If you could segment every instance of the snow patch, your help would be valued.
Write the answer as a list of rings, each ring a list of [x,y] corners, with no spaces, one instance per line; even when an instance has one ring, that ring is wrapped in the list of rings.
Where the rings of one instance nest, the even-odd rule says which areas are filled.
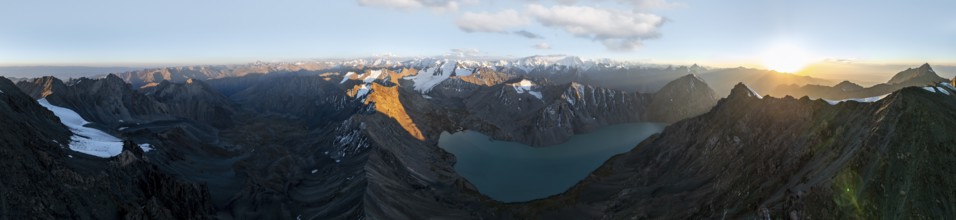
[[[146,143],[142,144],[139,144],[139,147],[145,152],[149,152],[153,149],[150,144]]]
[[[940,93],[944,93],[945,95],[949,95],[951,94],[947,89],[940,87],[936,87],[936,88]]]
[[[539,99],[542,99],[543,97],[540,91],[536,91],[532,89],[535,85],[532,81],[525,79],[517,83],[510,84],[515,90],[517,93],[521,94],[526,92],[533,96],[534,96]]]
[[[371,90],[370,86],[367,84],[363,84],[357,92],[356,91],[355,97],[356,99],[365,97]]]
[[[356,76],[356,73],[354,72],[347,72],[343,77],[343,78],[340,82],[340,84],[342,84],[349,80],[352,76]]]
[[[383,71],[381,70],[370,70],[368,75],[363,79],[363,82],[368,83],[374,82],[377,79],[382,75]]]
[[[748,96],[753,97],[757,97],[758,99],[762,99],[762,96],[761,96],[754,90],[748,86],[744,85],[749,91],[750,93],[749,92]]]
[[[939,84],[942,86],[948,88],[951,90],[956,91],[956,86],[955,88],[952,84],[945,82]]]
[[[883,94],[885,95],[871,97],[863,98],[844,99],[842,100],[834,100],[822,99],[825,101],[829,104],[831,105],[835,105],[841,102],[851,101],[855,102],[866,103],[870,103],[878,101],[888,96],[890,94]]]
[[[121,153],[123,146],[123,142],[119,139],[104,132],[93,128],[83,126],[90,123],[84,119],[76,112],[67,108],[57,106],[50,104],[45,98],[38,100],[38,103],[52,112],[61,120],[61,123],[68,127],[73,133],[69,147],[72,150],[98,157],[107,158],[115,156]]]

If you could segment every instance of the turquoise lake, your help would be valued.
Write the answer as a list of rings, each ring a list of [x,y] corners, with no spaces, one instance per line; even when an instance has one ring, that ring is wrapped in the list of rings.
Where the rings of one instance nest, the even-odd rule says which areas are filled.
[[[586,134],[573,135],[566,143],[543,147],[535,147],[513,142],[492,140],[489,136],[473,131],[465,131],[454,133],[442,132],[438,145],[458,158],[454,168],[457,172],[477,187],[481,193],[501,202],[515,202],[528,201],[562,193],[587,176],[612,156],[629,151],[646,138],[663,130],[666,125],[657,123],[631,123],[608,126]]]

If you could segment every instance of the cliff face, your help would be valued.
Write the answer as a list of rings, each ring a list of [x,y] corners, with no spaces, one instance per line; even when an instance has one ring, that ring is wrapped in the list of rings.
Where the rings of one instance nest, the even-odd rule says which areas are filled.
[[[703,80],[692,74],[689,74],[668,83],[660,90],[654,94],[653,100],[648,107],[647,118],[652,121],[669,123],[673,123],[680,120],[696,116],[707,112],[716,104],[717,100],[715,93]]]
[[[0,172],[0,194],[4,195],[0,203],[0,216],[13,219],[126,219],[130,218],[187,219],[208,219],[213,217],[213,210],[206,188],[201,185],[182,182],[157,170],[145,161],[142,150],[131,142],[126,142],[121,155],[107,159],[94,157],[68,150],[67,144],[71,144],[71,131],[64,126],[55,115],[41,106],[7,79],[0,77],[0,129]]]
[[[953,185],[956,180],[951,174],[955,169],[946,165],[956,162],[951,156],[956,139],[950,134],[956,130],[956,96],[941,92],[932,92],[919,88],[905,88],[879,101],[870,103],[844,102],[833,105],[820,100],[784,98],[755,98],[743,84],[738,84],[729,97],[720,101],[709,113],[671,125],[660,134],[649,138],[629,152],[612,158],[592,175],[564,194],[535,202],[514,206],[520,210],[516,216],[528,215],[549,218],[563,216],[586,216],[590,218],[799,218],[873,218],[892,216],[902,218],[944,218],[955,214]]]
[[[497,139],[515,141],[537,146],[545,146],[563,142],[576,133],[584,133],[611,124],[642,121],[648,98],[643,94],[626,92],[574,83],[559,85],[542,85],[527,79],[517,79],[481,90],[464,100],[465,111],[469,112],[471,119],[484,122],[486,126],[482,127],[464,126],[467,128],[474,129],[490,135]]]

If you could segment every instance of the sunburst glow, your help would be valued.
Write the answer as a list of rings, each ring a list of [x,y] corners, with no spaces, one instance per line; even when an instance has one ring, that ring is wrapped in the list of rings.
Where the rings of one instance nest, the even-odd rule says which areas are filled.
[[[794,73],[803,69],[812,61],[811,55],[802,48],[792,45],[777,45],[767,50],[763,55],[763,64],[766,68],[780,72],[790,73]]]

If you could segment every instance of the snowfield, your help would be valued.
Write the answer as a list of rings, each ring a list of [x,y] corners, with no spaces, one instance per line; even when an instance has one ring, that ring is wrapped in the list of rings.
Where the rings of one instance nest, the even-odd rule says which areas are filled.
[[[363,80],[364,83],[369,83],[373,82],[381,76],[383,72],[384,71],[380,69],[378,70],[370,70],[368,74]]]
[[[39,99],[38,103],[52,112],[60,119],[61,123],[67,126],[73,134],[69,148],[74,151],[87,154],[98,157],[107,158],[115,156],[121,153],[123,148],[123,144],[122,140],[94,128],[85,127],[83,126],[90,123],[82,118],[79,114],[72,110],[50,104],[46,99]]]
[[[532,87],[536,85],[531,81],[526,79],[524,79],[518,83],[514,83],[510,85],[515,89],[515,91],[520,94],[526,92],[534,96],[539,99],[542,99],[543,97],[540,91],[534,91]]]

